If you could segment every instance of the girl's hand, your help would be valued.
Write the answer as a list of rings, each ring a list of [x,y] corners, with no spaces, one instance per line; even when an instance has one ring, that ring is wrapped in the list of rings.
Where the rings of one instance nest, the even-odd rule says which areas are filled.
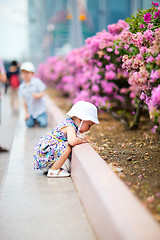
[[[86,139],[81,138],[82,142],[80,143],[88,143],[90,142]]]

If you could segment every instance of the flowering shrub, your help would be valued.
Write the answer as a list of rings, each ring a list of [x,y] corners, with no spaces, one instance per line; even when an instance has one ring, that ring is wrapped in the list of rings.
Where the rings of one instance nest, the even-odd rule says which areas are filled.
[[[157,130],[158,130],[158,126],[160,122],[160,85],[157,86],[159,87],[154,88],[152,91],[151,97],[148,104],[150,115],[151,119],[156,123],[158,124],[154,126],[153,131],[153,132]]]
[[[86,44],[82,47],[77,49],[73,49],[67,56],[63,57],[56,56],[48,58],[46,62],[41,64],[38,71],[39,77],[43,80],[62,91],[62,93],[70,97],[73,102],[80,100],[86,100],[104,108],[109,108],[115,106],[126,106],[125,103],[131,100],[130,104],[131,108],[137,107],[137,112],[140,111],[143,101],[148,108],[151,118],[155,123],[156,125],[153,130],[158,130],[158,126],[160,119],[160,108],[158,95],[160,86],[160,31],[160,8],[158,3],[152,3],[152,7],[147,10],[139,10],[136,15],[126,19],[126,21],[120,20],[115,24],[108,25],[108,31],[104,30],[98,33],[94,36],[86,39]],[[141,115],[136,113],[136,117]]]
[[[66,65],[64,59],[64,58],[56,56],[54,57],[49,57],[46,61],[46,62],[40,64],[38,68],[37,75],[38,76],[47,84],[50,82],[55,85],[58,83],[61,78],[63,74],[66,69]]]
[[[140,32],[143,33],[147,30],[149,29],[154,30],[154,29],[159,27],[160,21],[160,13],[159,4],[157,3],[152,2],[152,6],[153,5],[150,9],[146,10],[139,10],[136,14],[136,16],[133,16],[132,14],[131,18],[127,18],[126,21],[129,25],[130,26],[129,31],[132,33],[136,33]]]
[[[128,87],[127,80],[128,75],[127,71],[121,68],[121,57],[116,49],[113,50],[113,44],[114,40],[119,39],[123,31],[128,28],[128,24],[125,21],[119,20],[117,24],[113,24],[108,26],[108,32],[105,30],[96,34],[95,36],[91,37],[86,40],[86,45],[82,47],[77,49],[73,49],[68,55],[62,58],[56,57],[50,57],[47,62],[40,65],[38,72],[40,77],[44,80],[51,81],[58,89],[62,90],[63,94],[66,94],[75,102],[79,100],[86,100],[91,102],[98,106],[105,106],[109,107],[111,105],[105,103],[114,102],[119,102],[123,101],[124,95],[124,89],[123,84],[119,84],[120,81],[124,81],[126,86]],[[122,86],[123,88],[121,92]]]
[[[130,26],[129,30],[123,33],[120,40],[116,43],[119,47],[118,49],[123,56],[122,61],[123,61],[122,68],[126,69],[129,73],[129,77],[128,81],[130,85],[130,97],[134,99],[134,103],[137,103],[136,99],[141,98],[147,104],[151,118],[158,126],[157,118],[153,118],[153,112],[150,107],[150,99],[152,95],[152,90],[157,87],[160,82],[160,69],[159,71],[160,63],[160,20],[159,16],[160,12],[159,4],[152,2],[153,6],[148,10],[139,10],[135,17],[129,18],[126,20]],[[139,103],[143,103],[140,100]],[[157,114],[157,112],[154,113]]]
[[[121,57],[118,52],[113,45],[115,40],[120,38],[123,31],[124,31],[128,28],[128,24],[121,20],[119,20],[117,24],[113,24],[108,26],[108,32],[105,30],[96,34],[95,36],[91,37],[86,40],[86,46],[88,54],[87,55],[87,70],[85,65],[83,69],[83,75],[85,75],[85,72],[90,72],[90,76],[87,80],[87,89],[89,88],[90,91],[89,96],[90,101],[91,101],[97,105],[105,106],[107,102],[114,102],[114,103],[123,101],[123,97],[121,91],[122,86],[119,84],[120,80],[124,80],[127,86],[127,76],[128,76],[127,72],[121,68]],[[106,105],[110,107],[110,104]],[[83,86],[80,87],[84,89]]]

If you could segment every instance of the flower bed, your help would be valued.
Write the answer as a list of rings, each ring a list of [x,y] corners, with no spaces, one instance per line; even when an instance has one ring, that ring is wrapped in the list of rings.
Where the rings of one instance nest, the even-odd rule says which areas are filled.
[[[92,127],[90,132],[86,135],[91,145],[99,154],[113,170],[126,184],[130,189],[142,202],[149,210],[153,215],[156,220],[160,222],[160,181],[159,177],[160,165],[160,161],[159,157],[160,153],[159,149],[160,143],[157,139],[157,136],[150,131],[150,125],[151,123],[149,118],[145,118],[141,119],[140,126],[138,130],[129,131],[124,128],[123,124],[116,120],[111,116],[105,112],[100,112],[99,117],[100,125],[96,125]],[[53,100],[59,108],[61,108],[64,114],[69,110],[72,103],[69,99],[62,96],[59,91],[48,88],[47,93]]]

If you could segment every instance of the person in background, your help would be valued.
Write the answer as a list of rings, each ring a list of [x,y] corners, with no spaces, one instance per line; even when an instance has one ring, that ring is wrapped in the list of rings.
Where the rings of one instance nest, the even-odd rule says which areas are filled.
[[[0,58],[0,82],[5,83],[7,79],[6,74],[5,68],[2,60]]]
[[[21,66],[20,68],[21,72],[21,76],[23,81],[20,85],[19,90],[19,96],[23,98],[24,107],[25,111],[25,119],[27,127],[32,127],[37,123],[38,123],[40,127],[46,127],[47,125],[47,115],[45,106],[44,97],[46,86],[39,78],[34,77],[35,68],[33,64],[30,62],[24,62]]]
[[[7,94],[8,90],[10,85],[8,79],[7,79],[4,84],[4,93]],[[5,60],[4,64],[6,72],[7,72],[10,66],[10,62],[6,61]]]
[[[15,112],[19,111],[18,110],[18,88],[20,84],[19,73],[19,67],[17,61],[13,60],[15,61],[12,61],[9,68],[7,72],[7,77],[11,90],[11,98],[10,102],[12,110]]]
[[[5,83],[7,80],[6,72],[4,66],[3,62],[0,58],[0,82]],[[1,83],[0,85],[0,125],[1,123]],[[0,152],[8,152],[8,150],[1,146],[0,147]]]

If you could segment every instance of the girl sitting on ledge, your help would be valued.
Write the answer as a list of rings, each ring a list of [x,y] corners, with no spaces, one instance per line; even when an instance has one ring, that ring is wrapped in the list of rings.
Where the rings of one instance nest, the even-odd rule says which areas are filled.
[[[41,170],[44,172],[48,172],[47,177],[66,177],[70,176],[70,173],[61,168],[67,159],[67,158],[71,156],[71,151],[73,146],[84,143],[88,143],[88,141],[80,136],[80,133],[83,133],[89,130],[91,126],[95,124],[99,124],[96,106],[91,103],[84,101],[79,101],[73,105],[71,109],[67,114],[68,117],[55,128],[41,138],[35,146],[34,151],[34,170]]]

